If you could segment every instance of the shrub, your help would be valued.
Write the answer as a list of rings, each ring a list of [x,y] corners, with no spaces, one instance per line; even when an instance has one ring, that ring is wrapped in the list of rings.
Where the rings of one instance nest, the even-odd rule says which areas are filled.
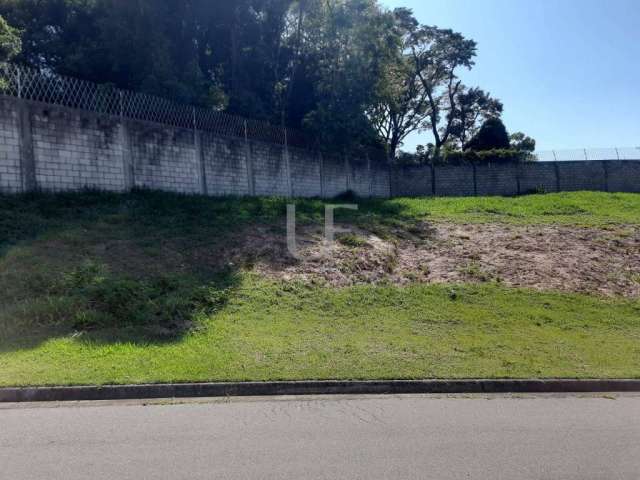
[[[333,198],[334,201],[338,201],[342,202],[353,203],[357,202],[359,198],[358,194],[354,191],[352,190],[348,190],[335,196]]]
[[[440,160],[436,163],[457,165],[464,164],[485,164],[492,163],[496,164],[517,163],[531,162],[536,160],[535,156],[527,152],[511,149],[493,149],[495,150],[477,151],[470,150],[462,151],[451,151],[445,152]]]
[[[509,149],[511,145],[510,137],[504,124],[499,118],[490,118],[484,122],[484,123],[474,137],[469,141],[465,147],[465,149],[478,151]]]

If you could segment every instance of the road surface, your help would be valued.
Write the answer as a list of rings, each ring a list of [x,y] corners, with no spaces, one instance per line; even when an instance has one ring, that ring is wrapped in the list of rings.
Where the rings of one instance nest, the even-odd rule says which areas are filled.
[[[640,395],[618,395],[611,397],[550,396],[517,398],[501,397],[398,396],[388,397],[333,397],[203,400],[185,403],[159,402],[147,406],[133,402],[29,405],[0,405],[0,479],[86,480],[91,479],[432,479],[544,479],[607,480],[640,478]]]

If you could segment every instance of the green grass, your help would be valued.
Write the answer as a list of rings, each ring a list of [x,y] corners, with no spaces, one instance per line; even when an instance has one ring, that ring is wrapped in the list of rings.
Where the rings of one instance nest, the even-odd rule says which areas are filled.
[[[421,199],[397,199],[389,201],[407,217],[466,223],[487,223],[494,222],[524,224],[555,224],[585,226],[601,226],[609,224],[640,224],[640,195],[624,193],[611,194],[596,192],[575,192],[541,195],[531,195],[512,198],[500,197],[480,197]]]
[[[247,228],[263,227],[284,234],[287,199],[255,199],[187,197],[157,192],[136,192],[126,195],[86,192],[77,194],[0,196],[0,385],[25,385],[175,381],[331,378],[512,377],[540,376],[602,377],[640,376],[638,301],[523,291],[490,284],[483,286],[368,286],[340,289],[273,283],[252,275],[217,254],[219,245],[230,243]],[[359,211],[337,211],[337,219],[388,236],[420,230],[424,222],[437,221],[582,225],[603,227],[640,224],[640,195],[579,192],[514,198],[451,198],[356,201]],[[322,223],[325,203],[318,200],[296,200],[298,223]],[[360,237],[346,235],[340,241],[354,247],[362,246]],[[483,273],[470,263],[467,274],[471,279]]]
[[[479,286],[365,286],[339,290],[269,282],[245,275],[219,311],[202,318],[198,328],[175,339],[163,341],[136,336],[133,330],[27,337],[4,343],[0,352],[0,385],[91,384],[157,382],[304,379],[343,379],[511,377],[640,377],[640,303],[636,301],[598,299],[583,296],[508,289],[490,284]]]
[[[0,196],[0,250],[10,244],[39,235],[79,229],[87,229],[112,236],[126,227],[129,235],[143,234],[148,237],[152,234],[159,238],[180,236],[200,238],[213,235],[225,235],[248,224],[264,223],[285,226],[286,205],[291,201],[281,198],[225,198],[219,199],[194,196],[188,197],[156,192],[137,192],[127,195],[87,192],[80,194],[38,195],[20,196]],[[640,224],[640,194],[588,192],[576,192],[506,198],[500,197],[456,198],[404,198],[389,200],[352,200],[359,205],[359,211],[339,210],[336,218],[341,221],[350,221],[366,227],[405,225],[426,221],[479,222],[496,222],[530,224],[558,224],[592,226],[612,224]],[[298,222],[323,222],[325,202],[317,200],[296,200]]]
[[[343,234],[338,236],[337,241],[343,245],[348,247],[355,248],[365,247],[368,245],[366,239],[363,238],[355,234]]]

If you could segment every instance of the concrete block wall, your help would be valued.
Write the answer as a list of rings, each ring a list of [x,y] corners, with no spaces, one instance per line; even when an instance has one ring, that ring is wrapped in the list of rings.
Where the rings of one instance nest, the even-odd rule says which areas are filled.
[[[349,179],[349,190],[353,192],[357,195],[364,198],[369,197],[372,188],[371,179],[371,161],[365,156],[356,156],[354,157],[348,158],[347,166]]]
[[[289,148],[289,157],[291,172],[291,180],[294,197],[322,197],[321,170],[320,157],[318,153],[298,148]]]
[[[288,177],[288,163],[285,150],[283,146],[258,142],[251,142],[251,151],[253,167],[253,173],[255,185],[255,195],[262,196],[288,196],[290,188]]]
[[[118,191],[126,191],[134,187],[162,190],[187,194],[332,197],[351,189],[363,196],[389,196],[389,175],[387,169],[374,166],[366,157],[349,160],[342,156],[324,158],[319,152],[250,140],[228,137],[165,125],[119,118],[8,97],[0,97],[2,109],[0,116],[0,191],[10,193],[35,189],[62,191],[89,188]],[[25,170],[31,173],[32,183],[25,182]],[[26,123],[22,121],[26,109]]]
[[[504,196],[516,195],[519,193],[518,172],[518,165],[514,164],[506,165],[501,165],[490,164],[486,165],[479,165],[475,167],[475,183],[476,187],[475,194],[481,196],[493,195]]]
[[[130,153],[134,170],[134,183],[135,187],[164,190],[181,193],[194,194],[201,193],[200,166],[200,159],[196,151],[194,131],[138,122],[127,122],[128,133],[130,145]]]
[[[391,172],[386,164],[372,163],[372,188],[371,186],[372,197],[377,198],[387,198],[392,196],[391,189]]]
[[[446,196],[485,196],[489,195],[508,196],[540,192],[579,191],[640,192],[640,160],[634,161],[588,161],[566,162],[542,162],[519,164],[497,164],[470,166],[437,166],[433,168],[429,166],[409,166],[393,168],[391,176],[392,196]],[[435,185],[435,193],[431,185]]]
[[[437,166],[434,168],[435,184],[435,196],[471,196],[475,195],[474,172],[474,167],[465,165],[463,166]]]
[[[48,191],[59,191],[78,190],[84,188],[97,188],[109,191],[125,191],[125,184],[123,162],[123,147],[119,134],[119,123],[108,117],[101,117],[68,109],[29,105],[27,112],[31,126],[36,184],[40,189]]]
[[[0,192],[15,193],[22,191],[21,162],[20,119],[17,105],[13,102],[7,99],[0,99],[0,107],[2,110],[0,117]]]
[[[572,161],[570,162],[557,162],[559,181],[559,191],[579,191],[583,190],[600,191],[607,191],[605,170],[603,162],[595,161]]]
[[[539,163],[526,163],[519,165],[519,172],[518,170],[520,188],[519,189],[519,194],[541,193],[558,192],[558,187],[557,166],[555,162],[541,162]]]
[[[250,194],[249,173],[250,149],[243,140],[235,139],[225,139],[207,133],[202,135],[202,152],[206,182],[206,191],[207,195],[220,196],[229,195],[242,196]]]
[[[613,192],[631,192],[640,193],[640,161],[608,161],[602,163],[606,170],[608,191]]]
[[[424,166],[407,166],[394,168],[392,172],[392,180],[391,191],[393,196],[409,196],[413,197],[424,196],[430,196],[434,195],[433,186],[433,181],[432,168]]]
[[[324,154],[298,148],[228,137],[158,124],[136,121],[0,96],[0,193],[13,193],[37,189],[59,191],[93,188],[110,191],[125,191],[138,187],[191,194],[317,197],[331,198],[350,190],[363,197],[431,196],[512,195],[543,191],[599,190],[617,192],[640,192],[640,161],[545,162],[517,165],[420,166],[388,168],[385,161],[362,154],[350,156]]]
[[[335,155],[325,155],[323,157],[323,193],[325,198],[331,198],[341,194],[349,190],[349,181],[346,163],[344,157]]]

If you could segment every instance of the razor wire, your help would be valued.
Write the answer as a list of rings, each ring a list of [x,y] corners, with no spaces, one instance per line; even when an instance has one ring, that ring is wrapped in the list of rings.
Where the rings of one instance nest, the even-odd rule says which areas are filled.
[[[115,88],[113,85],[103,85],[80,79],[59,75],[47,70],[40,70],[12,63],[1,63],[0,68],[0,94],[11,96],[23,99],[136,120],[165,124],[175,127],[206,131],[222,135],[304,148],[313,148],[317,145],[310,136],[300,131],[273,125],[267,122],[243,118],[212,109],[183,104],[157,96]]]
[[[619,160],[640,160],[640,147],[613,147],[611,148],[594,148],[570,149],[552,150],[536,151],[534,155],[538,161],[596,161]]]

